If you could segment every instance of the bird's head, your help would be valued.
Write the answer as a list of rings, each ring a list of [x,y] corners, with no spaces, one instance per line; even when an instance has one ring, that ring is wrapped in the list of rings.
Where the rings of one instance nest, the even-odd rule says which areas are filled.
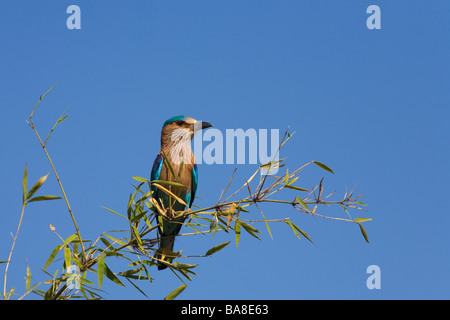
[[[169,135],[173,137],[181,136],[188,137],[192,138],[195,133],[202,129],[206,129],[207,128],[212,127],[212,124],[203,121],[199,121],[190,117],[185,116],[176,116],[169,119],[165,121],[162,130],[162,135]]]

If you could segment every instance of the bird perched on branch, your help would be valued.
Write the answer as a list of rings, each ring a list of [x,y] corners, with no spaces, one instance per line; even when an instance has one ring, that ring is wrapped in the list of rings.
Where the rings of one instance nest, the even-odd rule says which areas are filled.
[[[156,258],[165,260],[164,258],[173,254],[173,250],[175,238],[179,233],[186,216],[180,218],[174,219],[176,211],[186,211],[191,207],[194,200],[198,181],[198,171],[191,145],[191,140],[196,132],[212,126],[210,123],[198,121],[190,117],[182,116],[176,116],[165,121],[161,133],[161,150],[158,154],[154,162],[151,173],[151,189],[153,192],[153,202],[156,212],[162,218],[163,222],[159,224],[158,231],[160,239],[158,253]],[[159,262],[158,269],[161,270],[167,268],[165,264]]]

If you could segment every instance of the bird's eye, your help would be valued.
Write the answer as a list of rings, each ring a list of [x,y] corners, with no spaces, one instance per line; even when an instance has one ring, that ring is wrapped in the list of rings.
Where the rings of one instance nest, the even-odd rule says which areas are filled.
[[[183,125],[183,121],[180,120],[175,123],[179,126]]]

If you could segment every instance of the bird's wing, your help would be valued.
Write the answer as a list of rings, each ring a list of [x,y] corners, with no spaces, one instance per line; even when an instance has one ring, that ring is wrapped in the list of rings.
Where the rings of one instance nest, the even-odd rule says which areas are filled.
[[[163,163],[163,158],[161,154],[159,153],[156,158],[153,165],[151,173],[151,181],[155,180],[159,180]],[[152,186],[151,189],[152,192],[153,190],[153,197],[156,198],[158,198],[157,197],[156,193],[158,189],[156,187]]]
[[[198,183],[198,169],[196,164],[195,163],[192,170],[191,189],[191,197],[189,205],[190,208],[192,205],[194,200],[197,187]]]

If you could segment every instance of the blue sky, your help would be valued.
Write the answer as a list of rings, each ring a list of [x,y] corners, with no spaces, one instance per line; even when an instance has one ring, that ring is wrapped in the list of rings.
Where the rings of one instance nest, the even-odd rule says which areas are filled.
[[[195,1],[16,1],[3,4],[0,11],[1,61],[0,89],[1,191],[0,214],[0,260],[7,259],[21,211],[21,179],[27,162],[30,183],[52,170],[26,120],[41,94],[60,81],[40,106],[34,121],[44,136],[67,106],[70,116],[50,137],[48,148],[63,182],[83,237],[94,240],[101,232],[126,228],[124,220],[101,209],[101,205],[124,213],[134,176],[149,177],[154,158],[159,149],[161,124],[171,116],[183,114],[213,123],[219,130],[242,128],[285,130],[288,125],[297,133],[281,152],[291,169],[315,159],[333,168],[335,176],[316,167],[307,169],[298,184],[307,188],[325,176],[326,191],[337,191],[336,199],[355,185],[369,211],[352,215],[374,218],[365,224],[371,243],[365,243],[357,225],[307,216],[287,207],[263,206],[265,214],[272,219],[289,217],[311,236],[316,245],[297,239],[286,224],[273,224],[271,240],[262,224],[262,242],[244,233],[237,250],[234,243],[210,258],[186,260],[200,265],[196,268],[198,274],[178,298],[192,299],[450,299],[449,216],[447,182],[450,177],[449,120],[450,23],[448,17],[450,2],[442,0],[422,1]],[[48,227],[50,222],[63,237],[75,232],[63,201],[41,202],[27,207],[9,273],[8,286],[15,285],[19,293],[24,293],[26,265],[30,266],[34,282],[48,280],[40,270],[59,240]],[[199,165],[198,206],[214,204],[237,166],[236,187],[254,171],[255,165]],[[150,299],[161,299],[182,283],[171,273],[153,271],[154,283],[144,287]],[[192,254],[200,254],[215,245],[235,238],[219,233],[216,237],[181,238],[175,245]],[[144,299],[132,286],[121,288],[106,280],[103,286],[105,299]],[[66,8],[73,3],[81,8],[81,30],[68,30]],[[381,30],[368,30],[366,8],[373,3],[381,8]],[[381,290],[368,290],[366,268],[377,264],[381,270]],[[53,172],[39,194],[60,194]],[[323,213],[346,218],[344,210],[330,207]],[[62,269],[58,261],[51,270]]]

